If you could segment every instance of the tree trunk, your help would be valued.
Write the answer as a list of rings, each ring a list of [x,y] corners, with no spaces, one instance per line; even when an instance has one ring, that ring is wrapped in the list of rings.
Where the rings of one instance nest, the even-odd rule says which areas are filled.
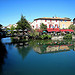
[[[23,31],[23,36],[24,34],[24,29]]]

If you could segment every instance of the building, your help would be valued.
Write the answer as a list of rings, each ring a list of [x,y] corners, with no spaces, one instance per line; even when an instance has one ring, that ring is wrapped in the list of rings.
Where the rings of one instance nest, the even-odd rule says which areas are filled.
[[[16,28],[18,24],[10,24],[7,26],[5,27],[10,29],[12,25],[14,25],[12,26]]]
[[[71,24],[71,19],[70,18],[66,18],[65,16],[65,18],[55,17],[51,18],[45,17],[41,18],[33,19],[35,20],[31,23],[31,27],[34,29],[40,29],[40,26],[43,22],[46,26],[47,24],[47,28],[57,28],[64,29],[68,28]]]
[[[71,22],[71,26],[73,23],[74,22]]]
[[[75,25],[75,17],[73,20],[73,24]]]

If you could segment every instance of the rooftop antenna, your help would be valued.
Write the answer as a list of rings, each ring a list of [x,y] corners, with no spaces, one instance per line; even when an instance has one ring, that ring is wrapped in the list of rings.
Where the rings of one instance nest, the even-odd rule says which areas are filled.
[[[54,19],[54,16],[53,17]]]

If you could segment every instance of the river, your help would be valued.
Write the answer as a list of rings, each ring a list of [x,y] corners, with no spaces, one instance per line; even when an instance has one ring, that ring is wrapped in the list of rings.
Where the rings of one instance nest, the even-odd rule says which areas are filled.
[[[57,41],[45,40],[47,41],[43,40],[31,40],[27,42],[23,43],[10,43],[12,42],[11,39],[12,38],[3,38],[0,43],[0,75],[75,75],[75,42],[71,40],[72,41],[66,41],[68,40],[64,41],[65,40],[61,41]]]

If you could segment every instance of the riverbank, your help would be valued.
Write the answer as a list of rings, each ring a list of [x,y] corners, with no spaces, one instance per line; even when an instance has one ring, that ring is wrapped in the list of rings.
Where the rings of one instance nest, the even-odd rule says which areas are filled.
[[[65,39],[68,40],[75,40],[75,35],[68,35],[64,36],[66,35],[62,36],[50,36],[50,38],[49,38],[45,35],[41,37],[36,36],[38,37],[36,37],[28,36],[30,37],[26,36],[17,37],[15,36],[16,37],[11,37],[12,41],[17,42],[22,42],[30,40],[60,40],[60,41]],[[64,37],[65,37],[65,38],[64,39]]]

